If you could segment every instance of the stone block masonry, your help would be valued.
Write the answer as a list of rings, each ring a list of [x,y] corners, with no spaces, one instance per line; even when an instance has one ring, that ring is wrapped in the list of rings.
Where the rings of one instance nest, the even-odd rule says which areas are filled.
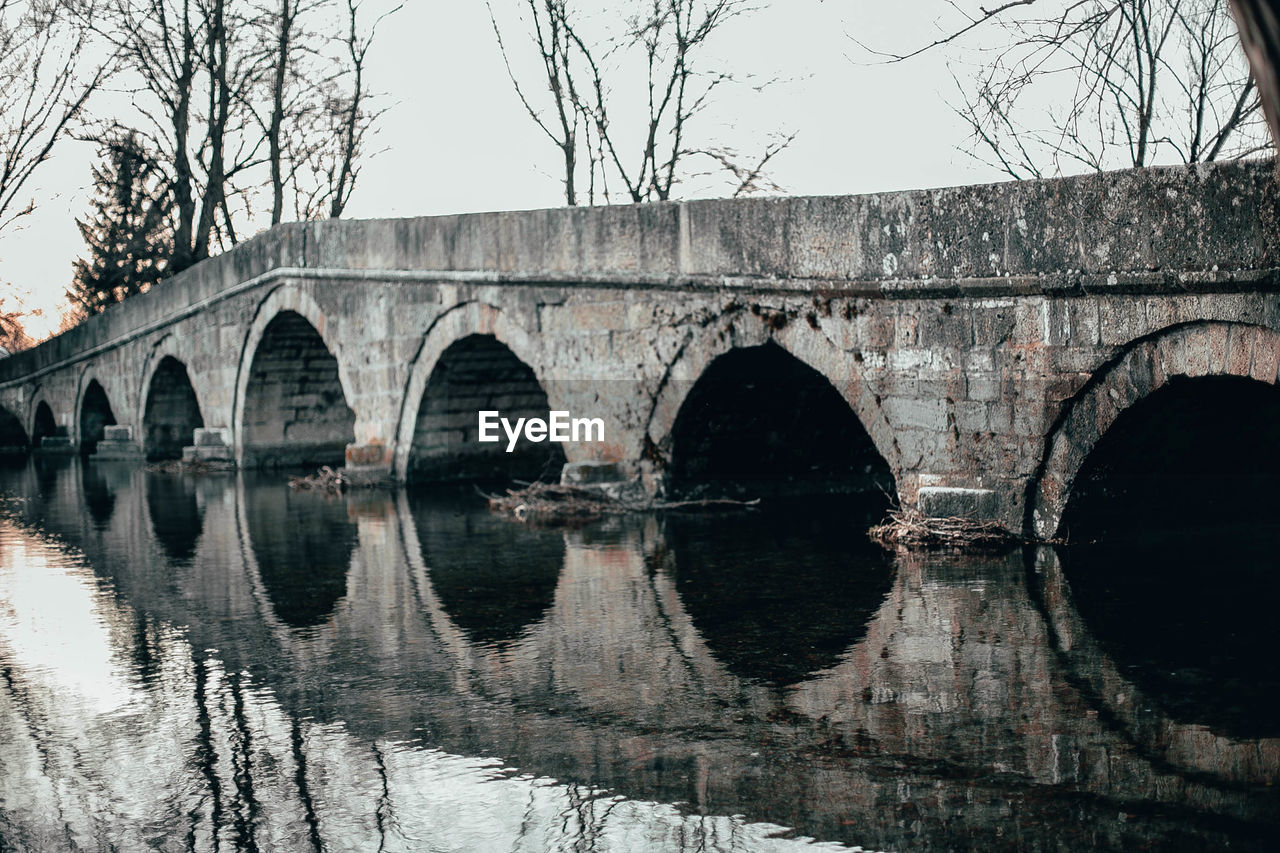
[[[1280,205],[1270,163],[1242,163],[1097,174],[1086,177],[862,196],[705,201],[388,220],[318,222],[278,226],[27,352],[0,359],[0,402],[9,446],[77,445],[88,417],[86,388],[99,387],[132,446],[148,454],[208,446],[209,429],[223,437],[216,450],[243,465],[347,464],[398,479],[439,474],[512,473],[473,438],[478,409],[541,417],[556,409],[605,420],[605,442],[564,443],[562,459],[538,444],[519,456],[523,473],[565,463],[603,463],[657,491],[666,488],[677,448],[671,433],[690,391],[715,360],[733,350],[775,345],[829,383],[855,417],[892,475],[900,502],[932,512],[967,513],[1034,536],[1053,537],[1082,461],[1119,414],[1176,376],[1234,375],[1274,384],[1280,359]]]

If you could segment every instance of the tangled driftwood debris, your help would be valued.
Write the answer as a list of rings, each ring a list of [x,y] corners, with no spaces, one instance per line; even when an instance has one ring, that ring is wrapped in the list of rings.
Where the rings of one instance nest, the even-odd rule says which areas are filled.
[[[296,490],[312,490],[333,493],[339,493],[345,488],[349,487],[351,483],[340,470],[336,471],[328,466],[322,466],[316,473],[304,476],[292,476],[289,480],[289,487]]]
[[[604,490],[569,485],[551,484],[535,482],[518,489],[508,489],[505,494],[498,495],[482,493],[488,499],[490,510],[509,515],[520,521],[548,524],[562,524],[583,523],[611,515],[662,510],[704,510],[749,508],[758,504],[759,500],[745,501],[723,499],[707,500],[663,501],[645,496],[634,490],[612,493]]]
[[[976,520],[960,517],[926,517],[918,509],[892,509],[886,521],[871,528],[868,533],[871,539],[884,546],[990,548],[1004,548],[1024,541],[997,522]]]

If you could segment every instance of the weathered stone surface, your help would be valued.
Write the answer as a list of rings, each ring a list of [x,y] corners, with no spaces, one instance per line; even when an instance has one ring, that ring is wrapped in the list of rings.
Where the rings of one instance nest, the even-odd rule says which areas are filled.
[[[118,425],[109,425],[104,427],[103,436],[103,441],[130,442],[133,440],[133,429],[131,425],[127,424],[122,424]]]
[[[584,461],[565,464],[561,472],[561,483],[567,485],[586,485],[618,481],[625,479],[617,463],[611,462]]]
[[[918,507],[926,516],[943,518],[954,517],[985,520],[996,516],[1000,508],[1000,499],[996,492],[990,489],[961,488],[957,487],[921,487],[918,496]]]
[[[96,380],[132,441],[193,442],[199,453],[250,465],[317,461],[404,478],[412,455],[476,453],[475,409],[531,409],[535,388],[549,407],[604,420],[604,440],[563,444],[565,461],[614,464],[658,490],[671,463],[671,430],[689,390],[712,362],[731,349],[775,343],[819,373],[844,397],[891,469],[904,504],[944,501],[938,489],[981,489],[980,512],[1010,527],[1052,536],[1079,464],[1118,413],[1175,376],[1235,375],[1274,384],[1280,365],[1279,201],[1270,165],[1245,163],[843,198],[752,199],[369,221],[333,221],[278,226],[27,352],[0,359],[0,405],[43,451],[74,450],[84,389]],[[471,336],[491,338],[532,374],[517,381],[494,364],[472,366],[474,377],[438,414],[422,409],[426,387],[452,345]],[[199,408],[157,423],[150,379],[166,357],[178,361],[187,378],[168,387],[171,414],[186,383]]]

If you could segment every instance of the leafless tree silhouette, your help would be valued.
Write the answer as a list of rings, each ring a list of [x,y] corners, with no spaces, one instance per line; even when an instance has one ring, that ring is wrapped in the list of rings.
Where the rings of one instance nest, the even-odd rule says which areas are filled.
[[[957,112],[969,126],[972,152],[1015,178],[1037,178],[1071,170],[1146,166],[1161,162],[1193,163],[1253,155],[1267,149],[1260,98],[1238,44],[1227,0],[1015,0],[993,8],[965,12],[957,2],[949,3],[965,16],[940,39],[907,52],[878,54],[893,63],[954,43],[979,28],[999,28],[999,45],[987,51],[971,79],[954,74],[961,100]]]
[[[733,72],[704,65],[705,45],[731,20],[756,9],[748,0],[636,0],[611,35],[589,38],[584,13],[572,0],[519,0],[540,67],[540,79],[535,84],[515,69],[511,50],[491,0],[486,0],[500,52],[522,107],[560,152],[566,204],[611,202],[616,194],[634,202],[670,199],[681,181],[691,176],[689,164],[700,158],[732,177],[735,195],[776,188],[766,176],[766,165],[793,141],[795,133],[776,133],[757,154],[750,156],[727,146],[695,143],[694,122],[711,104],[722,87],[742,80]],[[644,68],[644,88],[637,101],[645,112],[640,122],[618,123],[617,68],[629,60]],[[550,101],[533,95],[544,84]]]

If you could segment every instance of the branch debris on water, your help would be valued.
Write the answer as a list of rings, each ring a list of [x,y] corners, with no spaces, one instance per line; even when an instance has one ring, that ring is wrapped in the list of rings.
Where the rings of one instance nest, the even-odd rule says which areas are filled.
[[[1020,543],[1024,540],[995,521],[982,521],[961,517],[928,517],[913,508],[890,510],[887,520],[871,528],[867,533],[872,540],[884,546],[931,547],[999,548]]]
[[[724,499],[712,499],[677,501],[664,501],[634,493],[614,495],[601,490],[575,486],[535,482],[519,489],[508,489],[501,495],[482,493],[488,500],[490,509],[501,514],[508,514],[520,521],[550,524],[592,521],[606,516],[662,510],[704,510],[749,508],[758,505],[758,500],[745,501]]]

